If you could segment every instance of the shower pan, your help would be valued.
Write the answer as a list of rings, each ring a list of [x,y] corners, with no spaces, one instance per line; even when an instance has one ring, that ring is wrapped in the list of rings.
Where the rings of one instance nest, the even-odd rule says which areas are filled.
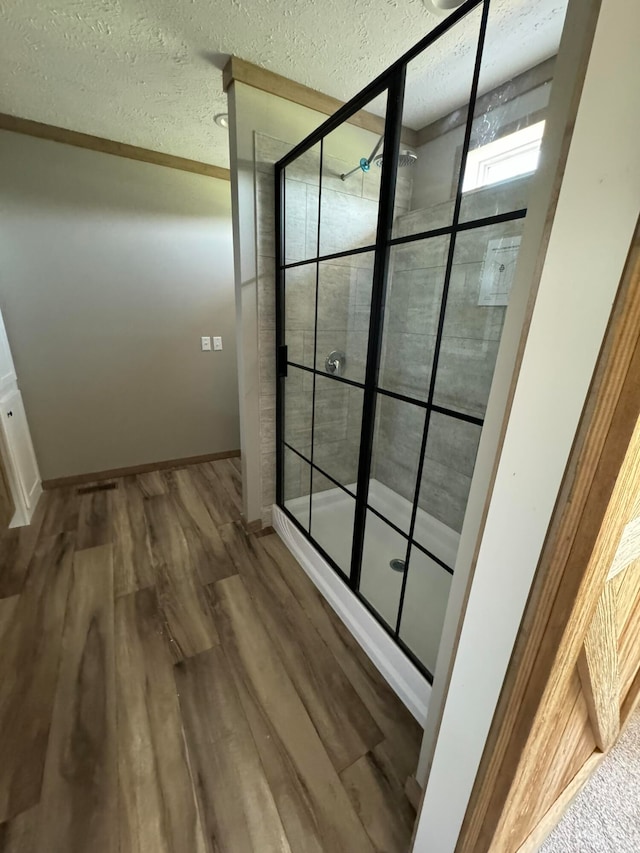
[[[429,682],[433,673],[518,249],[535,160],[482,162],[483,147],[542,120],[548,100],[551,76],[534,75],[528,88],[521,83],[522,70],[496,82],[494,60],[504,36],[493,24],[489,0],[468,0],[370,85],[276,163],[276,391],[277,506],[344,582],[344,596],[356,596]],[[353,118],[363,109],[384,121],[384,135],[357,130],[362,157],[355,169]],[[470,151],[479,171],[472,191],[462,191]]]

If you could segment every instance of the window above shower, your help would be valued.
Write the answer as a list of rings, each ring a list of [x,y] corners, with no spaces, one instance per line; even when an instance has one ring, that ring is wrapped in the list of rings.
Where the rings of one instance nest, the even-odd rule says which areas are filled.
[[[463,193],[532,173],[537,169],[545,122],[542,120],[520,130],[510,133],[469,152],[462,189]]]

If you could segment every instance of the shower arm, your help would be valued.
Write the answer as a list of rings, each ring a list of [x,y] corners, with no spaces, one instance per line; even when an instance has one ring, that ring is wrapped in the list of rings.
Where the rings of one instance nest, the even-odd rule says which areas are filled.
[[[348,172],[340,175],[341,180],[345,181],[350,176],[359,170],[365,172],[369,171],[371,163],[378,152],[383,142],[384,135],[381,135],[373,150],[368,158],[361,158],[360,162],[355,168]]]

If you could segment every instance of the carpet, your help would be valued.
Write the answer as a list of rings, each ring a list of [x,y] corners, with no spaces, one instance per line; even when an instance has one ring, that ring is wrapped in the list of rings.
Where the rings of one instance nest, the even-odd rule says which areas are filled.
[[[540,853],[638,853],[640,849],[640,710],[633,716],[620,737],[618,742],[571,804],[561,820],[540,849]]]

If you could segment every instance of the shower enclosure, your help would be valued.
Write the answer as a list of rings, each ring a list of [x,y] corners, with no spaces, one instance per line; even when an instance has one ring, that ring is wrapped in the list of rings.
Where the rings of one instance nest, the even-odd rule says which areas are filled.
[[[551,76],[549,63],[505,77],[496,62],[504,35],[493,21],[489,0],[470,0],[276,164],[277,504],[430,681],[432,676],[522,228],[532,175],[535,170]],[[359,158],[352,158],[354,126],[361,109],[385,118],[383,139],[371,132]]]

